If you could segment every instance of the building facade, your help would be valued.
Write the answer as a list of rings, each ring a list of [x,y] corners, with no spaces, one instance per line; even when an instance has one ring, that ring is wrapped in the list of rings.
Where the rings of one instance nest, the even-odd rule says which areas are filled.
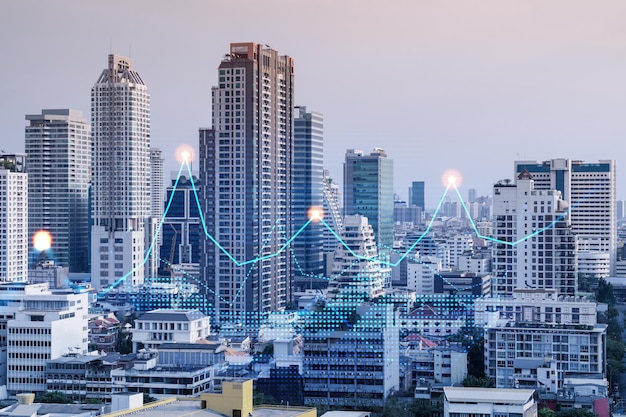
[[[309,219],[310,210],[323,209],[323,116],[319,113],[308,111],[305,106],[295,107],[296,113],[294,120],[294,150],[293,173],[293,206],[294,232],[299,231]],[[312,221],[299,235],[293,242],[295,285],[298,290],[320,288],[320,281],[324,282],[324,253],[323,248],[325,227],[318,221]]]
[[[425,212],[425,181],[413,181],[411,186],[409,189],[409,202],[410,206],[414,206],[419,207]]]
[[[91,237],[91,261],[92,285],[99,290],[115,286],[130,287],[143,284],[145,259],[145,225],[151,214],[150,166],[150,96],[146,85],[129,58],[111,54],[108,58],[108,64],[91,90],[92,104],[93,171],[92,208],[93,223]]]
[[[564,200],[569,202],[572,231],[577,237],[580,246],[595,252],[609,253],[612,275],[615,271],[617,239],[616,198],[616,164],[614,160],[603,160],[592,163],[568,159],[553,159],[544,162],[534,161],[515,161],[515,169],[516,175],[526,170],[531,174],[535,182],[535,190],[556,190],[560,191]]]
[[[291,299],[292,276],[292,260],[288,250],[280,250],[292,235],[293,99],[294,62],[289,56],[280,56],[276,50],[256,43],[232,43],[229,52],[219,66],[218,84],[212,89],[213,105],[213,129],[200,129],[200,178],[203,184],[203,207],[207,230],[211,237],[204,239],[201,260],[201,274],[207,285],[204,291],[207,302],[206,310],[214,312],[217,321],[236,321],[255,320],[255,315],[284,308]]]
[[[25,129],[26,170],[29,175],[29,210],[28,215],[29,235],[33,236],[38,230],[47,230],[52,236],[52,243],[49,257],[59,266],[68,267],[70,272],[89,272],[89,212],[88,197],[91,178],[91,145],[90,127],[80,111],[69,109],[43,109],[40,114],[25,115],[29,124]],[[39,253],[34,251],[31,241],[29,265],[37,264]]]
[[[373,152],[367,155],[362,151],[357,149],[350,149],[346,151],[344,166],[344,215],[352,215],[357,214],[367,217],[373,229],[377,244],[384,248],[390,249],[393,245],[393,210],[394,206],[393,179],[393,160],[389,158],[383,149],[375,148]]]
[[[28,244],[29,240],[28,227],[28,175],[23,172],[24,166],[19,164],[19,160],[3,157],[0,161],[0,209],[0,262],[0,282],[9,282],[26,281],[28,277]]]

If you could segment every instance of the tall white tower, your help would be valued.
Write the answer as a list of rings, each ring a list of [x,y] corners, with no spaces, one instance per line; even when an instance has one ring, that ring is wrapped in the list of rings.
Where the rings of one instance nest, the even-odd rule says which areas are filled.
[[[43,109],[40,114],[26,115],[29,124],[25,129],[26,169],[29,181],[29,233],[31,237],[39,230],[47,230],[52,237],[50,256],[58,266],[69,267],[69,272],[89,272],[89,189],[91,178],[91,145],[90,128],[81,111],[69,109]],[[31,250],[30,265],[36,263],[39,253]]]
[[[144,282],[145,239],[144,226],[151,213],[150,166],[150,98],[148,90],[140,76],[134,69],[130,59],[116,55],[108,55],[108,65],[92,88],[92,129],[94,149],[93,164],[93,219],[91,247],[92,285],[99,290],[113,285],[127,288]]]
[[[14,155],[1,155],[0,160],[0,243],[0,282],[26,281],[28,277],[28,178],[27,173],[21,172],[24,168],[23,157],[19,158]]]

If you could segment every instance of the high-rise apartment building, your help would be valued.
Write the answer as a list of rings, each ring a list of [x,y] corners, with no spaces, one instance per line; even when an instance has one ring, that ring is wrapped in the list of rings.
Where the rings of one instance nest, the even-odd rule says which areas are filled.
[[[614,160],[604,160],[594,163],[589,163],[577,160],[565,159],[553,159],[544,162],[534,161],[515,161],[515,168],[516,176],[526,169],[532,176],[537,190],[559,190],[564,200],[570,203],[570,216],[572,227],[572,231],[577,237],[579,247],[585,251],[609,254],[612,275],[615,271],[617,240],[616,211],[616,164]]]
[[[150,192],[151,200],[151,217],[152,217],[160,221],[163,216],[164,208],[164,160],[162,157],[162,151],[158,148],[150,148],[150,168],[151,172],[149,176],[151,193]]]
[[[516,183],[499,182],[494,187],[494,217],[493,234],[499,240],[494,243],[492,259],[493,265],[492,292],[498,295],[511,295],[514,289],[557,289],[562,295],[574,295],[577,290],[577,269],[576,238],[573,234],[568,213],[568,203],[561,198],[561,192],[557,190],[535,190],[532,175],[525,171],[518,176]]]
[[[409,189],[409,205],[414,206],[421,207],[424,212],[425,208],[425,182],[421,181],[414,181]]]
[[[330,176],[328,170],[324,170],[323,187],[322,186],[323,196],[323,200],[324,220],[328,225],[338,236],[343,232],[343,218],[340,203],[339,188]],[[335,251],[339,242],[332,232],[327,227],[324,231],[324,253],[331,253]]]
[[[391,248],[393,244],[393,212],[394,204],[393,181],[393,160],[388,158],[384,150],[376,147],[373,152],[366,156],[363,151],[355,149],[347,149],[344,165],[344,215],[358,214],[367,217],[373,228],[377,244],[387,249]]]
[[[108,55],[108,63],[92,89],[92,133],[94,149],[93,162],[93,221],[91,241],[92,284],[97,289],[107,288],[111,285],[129,287],[141,284],[144,280],[145,236],[145,224],[151,213],[150,166],[150,97],[147,87],[129,59],[118,55]]]
[[[293,230],[298,231],[309,219],[309,210],[323,208],[323,116],[319,113],[308,111],[303,105],[295,108],[296,114],[294,120],[294,149],[293,172],[293,217],[294,221]],[[295,286],[300,289],[311,288],[318,288],[327,282],[320,277],[324,274],[324,256],[323,249],[325,228],[321,223],[314,221],[307,226],[293,242],[293,248],[295,275]]]
[[[17,155],[0,155],[0,282],[26,281],[28,277],[28,175],[24,172],[24,157]]]
[[[90,127],[80,111],[69,109],[43,109],[40,114],[25,115],[29,124],[25,129],[26,170],[28,174],[29,188],[29,209],[28,220],[30,237],[40,230],[47,230],[52,236],[51,250],[46,255],[59,266],[68,267],[70,272],[88,272],[89,268],[89,188],[91,180],[91,146]],[[38,253],[34,252],[31,239],[29,264],[34,265],[38,260]]]
[[[162,241],[162,226],[159,230],[159,225],[162,221],[164,210],[164,174],[163,170],[164,162],[161,150],[157,148],[150,148],[150,169],[151,173],[149,179],[150,185],[151,207],[150,218],[146,219],[144,243],[146,250],[145,278],[156,277],[159,269],[160,261],[160,248]]]
[[[287,56],[280,56],[276,50],[256,43],[231,43],[229,52],[219,66],[218,84],[213,88],[213,129],[200,129],[200,178],[203,185],[203,207],[207,230],[215,241],[205,238],[201,260],[201,275],[207,282],[207,309],[215,309],[217,321],[244,320],[254,312],[268,312],[284,308],[291,297],[292,258],[288,250],[281,250],[293,234],[292,201],[293,126],[293,59]]]

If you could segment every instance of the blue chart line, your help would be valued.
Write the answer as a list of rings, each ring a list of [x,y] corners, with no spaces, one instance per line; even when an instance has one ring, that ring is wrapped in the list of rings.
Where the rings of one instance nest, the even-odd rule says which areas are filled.
[[[200,219],[205,236],[225,255],[238,267],[249,265],[253,267],[259,262],[277,256],[289,248],[294,240],[312,223],[313,219],[308,220],[277,250],[273,253],[242,261],[237,259],[208,232],[197,190],[193,178],[191,167],[185,160],[180,166],[177,177],[173,185],[171,194],[150,245],[142,262],[136,267],[121,277],[108,287],[102,290],[105,293],[118,286],[136,271],[143,267],[148,261],[156,243],[163,224],[169,211],[184,168],[186,168],[191,184]],[[355,259],[378,263],[384,266],[395,267],[409,256],[423,238],[427,236],[435,221],[452,186],[460,201],[464,211],[468,216],[473,231],[477,237],[493,242],[511,246],[515,246],[551,228],[564,218],[565,214],[559,216],[547,226],[536,231],[513,242],[509,242],[481,234],[473,220],[457,186],[452,183],[447,186],[441,197],[429,223],[424,231],[400,257],[397,261],[392,262],[376,257],[368,257],[355,253],[330,225],[321,218],[320,222]],[[237,294],[238,295],[245,282],[245,278]]]

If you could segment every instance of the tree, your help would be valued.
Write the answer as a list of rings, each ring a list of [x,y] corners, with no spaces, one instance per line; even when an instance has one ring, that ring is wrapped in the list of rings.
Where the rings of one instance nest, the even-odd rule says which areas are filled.
[[[538,417],[556,417],[556,413],[555,411],[548,408],[542,408],[538,410]]]
[[[73,402],[69,396],[62,392],[58,391],[52,391],[41,394],[36,397],[35,402],[44,403],[52,403],[65,404],[69,404]]]
[[[489,388],[493,388],[496,386],[492,378],[486,377],[477,377],[473,375],[468,375],[462,382],[463,387],[476,387]]]
[[[556,417],[596,417],[595,413],[587,409],[578,408],[576,409],[572,409],[568,410],[560,411],[556,413]]]

